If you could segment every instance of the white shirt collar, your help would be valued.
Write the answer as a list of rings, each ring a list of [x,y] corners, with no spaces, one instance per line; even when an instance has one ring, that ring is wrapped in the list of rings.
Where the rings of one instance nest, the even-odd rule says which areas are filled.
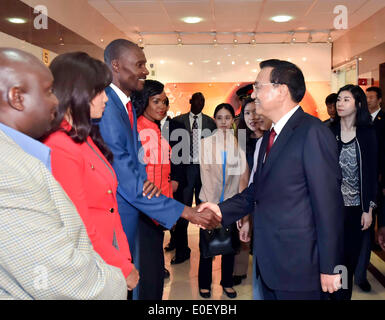
[[[202,112],[196,115],[194,113],[190,112],[189,111],[189,115],[191,119],[194,119],[194,115],[195,116],[199,117],[197,118],[198,120],[202,118]]]
[[[374,120],[381,109],[382,108],[378,108],[378,110],[372,113],[371,112],[372,121],[374,121]]]
[[[160,121],[160,125],[161,129],[162,130],[165,123],[168,117],[167,115]]]
[[[127,97],[125,93],[122,90],[112,83],[111,82],[110,86],[118,96],[125,107],[129,101],[131,101],[130,97]]]
[[[297,111],[300,106],[298,104],[297,106],[293,108],[280,119],[277,123],[273,124],[274,131],[276,132],[276,139],[282,130],[285,125],[294,113]]]

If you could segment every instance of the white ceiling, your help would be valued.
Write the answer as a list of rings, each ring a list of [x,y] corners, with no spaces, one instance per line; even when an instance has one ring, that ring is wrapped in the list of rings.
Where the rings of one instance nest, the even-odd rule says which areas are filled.
[[[88,3],[117,28],[129,38],[137,42],[142,35],[145,44],[177,44],[177,32],[181,33],[183,44],[208,44],[212,42],[216,31],[218,43],[232,43],[235,33],[239,43],[249,43],[255,31],[257,43],[278,43],[289,42],[292,36],[290,32],[295,31],[296,42],[307,42],[309,31],[316,30],[325,32],[314,32],[312,36],[314,42],[325,42],[328,36],[327,31],[334,29],[333,22],[336,15],[332,10],[338,5],[345,5],[348,10],[348,29],[355,27],[385,6],[385,0],[232,0],[88,0]],[[295,17],[292,21],[284,23],[275,23],[269,19],[273,16],[283,14]],[[197,24],[186,24],[180,19],[187,16],[199,16],[205,20]],[[333,30],[332,35],[333,41],[346,32],[341,30]]]

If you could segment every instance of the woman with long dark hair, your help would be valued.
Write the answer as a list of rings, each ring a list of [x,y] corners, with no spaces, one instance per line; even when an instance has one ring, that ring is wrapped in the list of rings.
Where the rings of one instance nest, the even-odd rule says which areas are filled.
[[[217,128],[214,134],[201,140],[200,167],[200,173],[202,186],[199,197],[202,202],[208,202],[219,203],[239,193],[239,188],[241,177],[247,166],[245,153],[239,146],[232,127],[234,121],[235,115],[233,107],[227,103],[222,103],[217,106],[214,112],[214,118]],[[211,295],[212,273],[212,258],[203,256],[202,251],[200,255],[198,276],[199,288],[199,294],[204,298],[209,298]],[[237,294],[233,287],[233,278],[234,254],[222,255],[221,268],[221,285],[224,293],[230,298],[235,298]],[[200,230],[200,248],[203,240],[205,230]]]
[[[350,300],[352,295],[353,277],[360,252],[363,235],[364,232],[369,232],[368,229],[372,223],[372,211],[375,206],[377,187],[377,157],[378,149],[375,130],[371,122],[371,118],[368,109],[366,96],[363,90],[357,85],[346,85],[339,90],[336,107],[339,119],[332,123],[330,127],[336,137],[339,153],[339,162],[342,172],[342,183],[341,188],[344,204],[344,216],[345,220],[344,241],[345,246],[344,251],[345,261],[344,265],[347,267],[348,277],[347,289],[341,289],[334,294],[334,298]]]
[[[59,101],[59,105],[52,132],[43,142],[51,149],[52,172],[76,207],[82,219],[94,248],[106,263],[120,268],[126,279],[128,289],[131,290],[136,287],[139,277],[138,272],[132,263],[129,246],[120,219],[116,197],[117,185],[117,179],[110,163],[113,159],[112,154],[104,142],[94,121],[101,118],[104,110],[107,99],[104,90],[112,81],[112,76],[110,71],[104,63],[91,57],[87,54],[82,52],[59,54],[49,66],[54,78],[53,90]]]

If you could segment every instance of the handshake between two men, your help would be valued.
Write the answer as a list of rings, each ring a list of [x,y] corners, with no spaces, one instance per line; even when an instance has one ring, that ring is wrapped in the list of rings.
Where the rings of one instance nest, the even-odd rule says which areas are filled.
[[[218,206],[210,203],[203,203],[193,208],[186,206],[181,216],[183,218],[189,221],[194,224],[195,224],[204,229],[212,229],[216,228],[220,224],[222,220],[222,216]]]

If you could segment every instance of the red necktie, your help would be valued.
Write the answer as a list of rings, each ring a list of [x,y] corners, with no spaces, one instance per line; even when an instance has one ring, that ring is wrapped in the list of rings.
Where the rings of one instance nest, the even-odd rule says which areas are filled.
[[[132,105],[131,101],[129,101],[126,106],[129,118],[131,125],[132,130],[133,128],[133,114]]]
[[[267,159],[267,157],[274,142],[275,136],[276,138],[276,133],[273,127],[270,132],[268,144],[266,151],[265,159],[266,157]]]

